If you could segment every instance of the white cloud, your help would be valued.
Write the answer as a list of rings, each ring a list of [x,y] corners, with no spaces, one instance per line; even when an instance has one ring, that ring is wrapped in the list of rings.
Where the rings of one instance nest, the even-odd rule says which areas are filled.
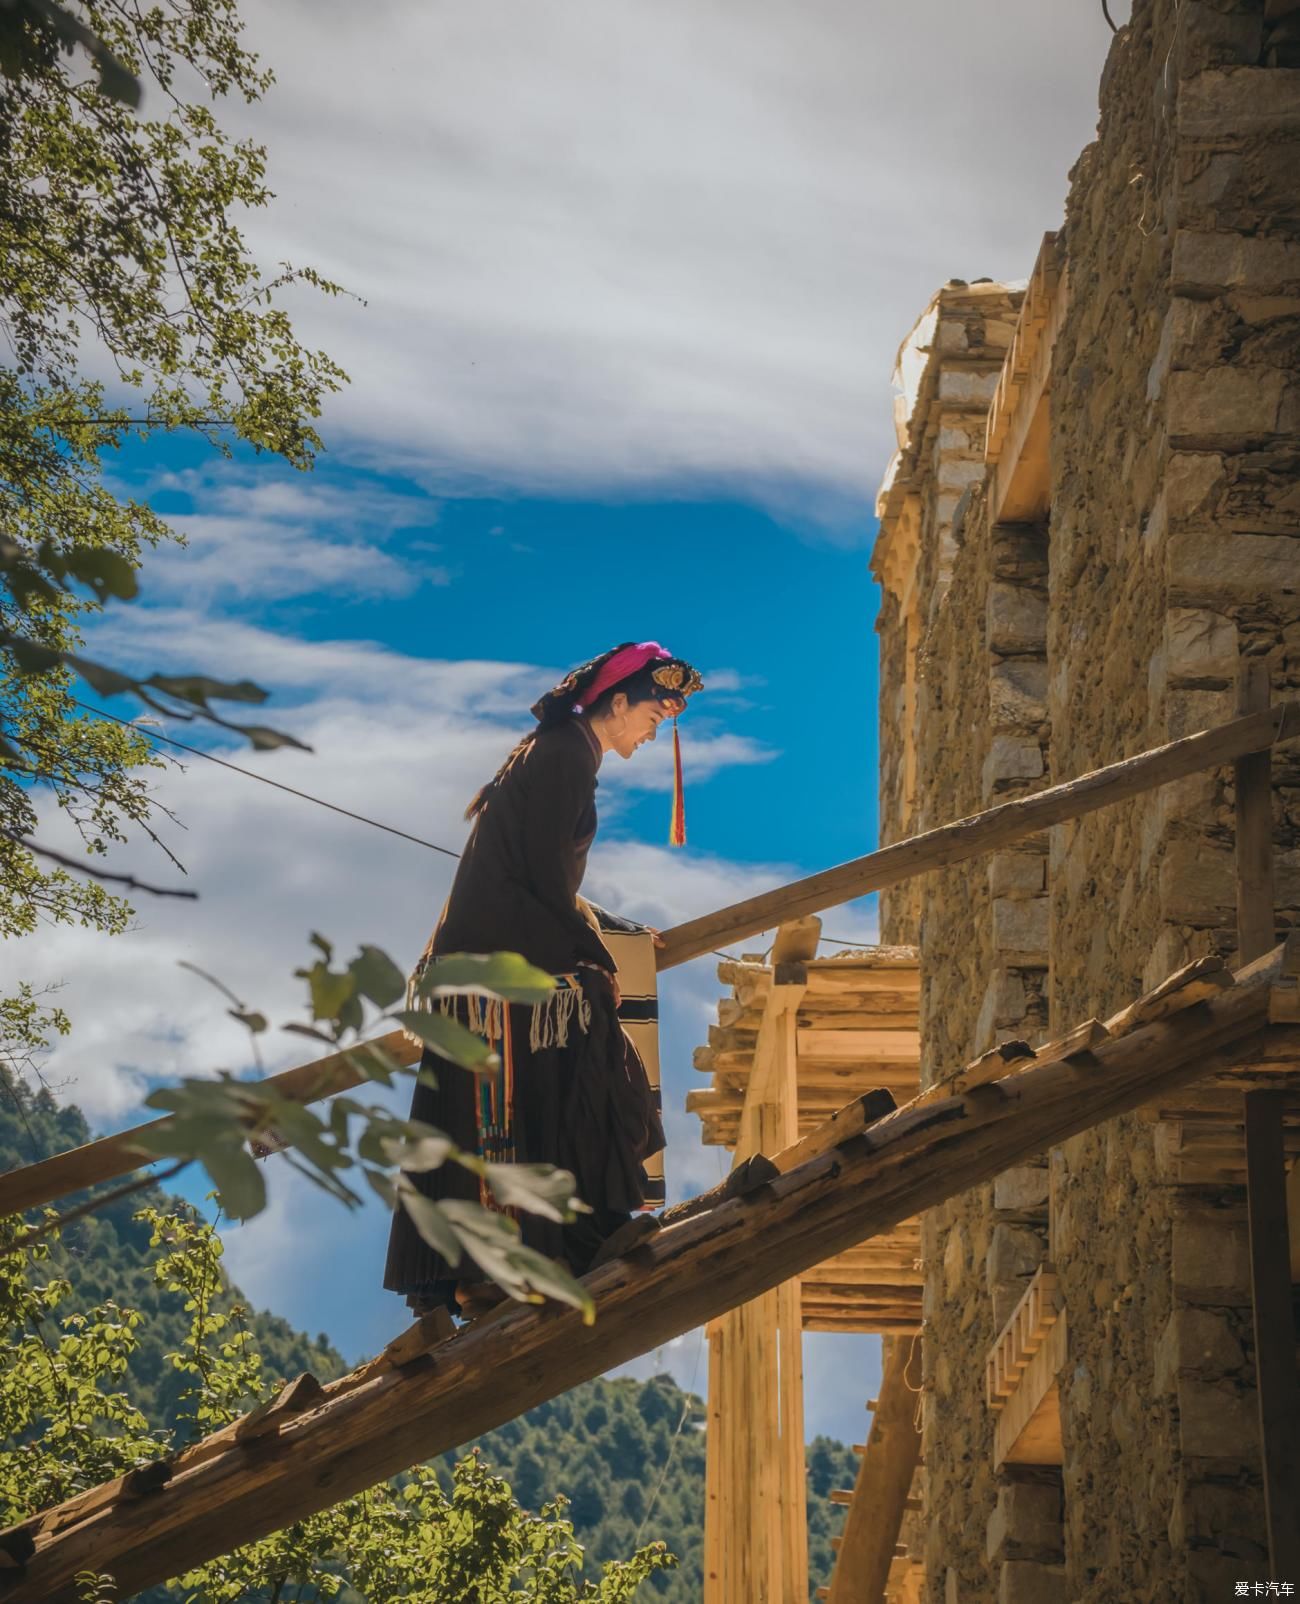
[[[222,461],[210,469],[160,473],[147,483],[148,492],[185,496],[189,509],[170,513],[167,521],[185,540],[185,546],[163,545],[149,561],[147,583],[151,601],[200,600],[206,609],[255,599],[261,603],[303,596],[340,595],[371,599],[404,595],[424,584],[450,584],[453,571],[443,562],[428,562],[428,550],[440,551],[436,543],[412,542],[401,558],[384,549],[384,543],[395,531],[427,526],[436,519],[436,506],[426,497],[391,493],[356,478],[344,486],[320,474],[310,478],[265,463],[256,471]]]
[[[933,289],[952,275],[1020,278],[1028,271],[1043,231],[1059,224],[1068,170],[1093,131],[1096,84],[1110,36],[1098,9],[1007,0],[995,16],[955,0],[891,7],[827,0],[794,9],[775,0],[560,0],[544,7],[383,3],[368,8],[285,0],[247,13],[252,38],[277,69],[278,87],[241,125],[269,145],[275,208],[250,220],[251,237],[269,260],[313,261],[368,301],[295,301],[302,331],[329,346],[356,381],[325,420],[331,444],[413,472],[433,486],[553,488],[725,482],[821,517],[858,513],[887,458],[894,349]]]

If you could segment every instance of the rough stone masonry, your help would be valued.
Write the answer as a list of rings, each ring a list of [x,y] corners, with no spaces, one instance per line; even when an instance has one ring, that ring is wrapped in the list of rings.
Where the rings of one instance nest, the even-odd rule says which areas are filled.
[[[1232,716],[1241,658],[1263,658],[1276,696],[1300,691],[1300,0],[1137,0],[1103,71],[1098,135],[1071,173],[1064,228],[1049,243],[1028,292],[956,279],[938,292],[910,339],[899,451],[879,498],[882,840],[888,841],[1046,786]],[[926,1597],[934,1604],[1106,1604],[1229,1599],[1238,1581],[1268,1580],[1255,1411],[1243,1191],[1180,1171],[1170,1130],[1135,1116],[1099,1128],[925,1218],[924,1444]],[[927,877],[882,897],[882,939],[921,948],[923,1079],[1001,1040],[1036,1040],[1119,1006],[1193,957],[1235,947],[1232,774],[1214,771],[1064,826],[989,860]],[[1064,1290],[1070,1349],[1060,1379],[1061,1464],[994,1468],[993,1422],[983,1395],[984,1357],[1035,1270],[1050,1255]],[[1274,756],[1278,931],[1300,925],[1300,747]],[[1022,419],[1036,363],[1047,364],[1042,416]]]

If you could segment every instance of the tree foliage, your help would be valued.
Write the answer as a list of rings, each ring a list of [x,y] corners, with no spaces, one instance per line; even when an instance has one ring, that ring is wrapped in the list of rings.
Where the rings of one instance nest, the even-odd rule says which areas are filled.
[[[276,1391],[243,1306],[230,1300],[220,1265],[222,1243],[212,1227],[183,1210],[147,1208],[136,1217],[149,1230],[154,1284],[184,1315],[179,1343],[166,1360],[183,1381],[177,1427],[154,1429],[121,1387],[148,1318],[110,1301],[81,1312],[64,1312],[71,1300],[68,1280],[49,1276],[51,1244],[15,1246],[15,1220],[0,1222],[0,1521],[5,1526],[219,1429]],[[388,1604],[498,1604],[527,1599],[539,1604],[626,1604],[646,1578],[674,1564],[661,1542],[642,1546],[628,1559],[608,1562],[597,1580],[584,1576],[584,1552],[557,1496],[533,1515],[516,1503],[509,1486],[474,1453],[455,1465],[448,1489],[434,1467],[422,1467],[186,1573],[170,1583],[165,1596],[192,1604],[279,1598],[290,1583],[314,1596]],[[87,1598],[113,1599],[112,1575],[86,1575],[82,1590]]]
[[[502,1208],[526,1210],[563,1223],[587,1207],[576,1195],[573,1174],[547,1165],[493,1163],[458,1147],[444,1132],[422,1122],[394,1117],[385,1107],[342,1094],[314,1107],[279,1093],[271,1082],[247,1082],[225,1075],[192,1079],[150,1094],[145,1103],[171,1117],[137,1136],[141,1154],[201,1162],[216,1187],[222,1208],[232,1219],[250,1219],[266,1206],[267,1182],[253,1151],[281,1148],[281,1159],[345,1205],[356,1208],[373,1191],[391,1208],[405,1208],[420,1236],[453,1265],[468,1257],[510,1296],[535,1303],[547,1295],[578,1308],[589,1322],[595,1315],[590,1296],[566,1269],[524,1245],[514,1216],[455,1199],[434,1202],[418,1191],[410,1175],[453,1163],[479,1176]],[[332,943],[313,933],[316,958],[295,973],[307,983],[309,1023],[285,1027],[336,1052],[366,1082],[388,1086],[411,1073],[378,1042],[364,1038],[384,1025],[400,1025],[454,1066],[449,1072],[492,1073],[500,1062],[484,1041],[436,1008],[392,1008],[407,997],[402,973],[382,949],[364,945],[351,963],[335,968]],[[555,980],[514,953],[438,957],[424,968],[415,1000],[431,1003],[445,993],[473,991],[504,1002],[537,1003],[551,995]],[[229,1011],[256,1038],[269,1028],[267,1015],[237,1002]]]
[[[698,1604],[702,1588],[705,1437],[701,1402],[662,1374],[647,1382],[624,1377],[589,1382],[486,1434],[474,1445],[524,1508],[538,1513],[556,1490],[572,1491],[582,1473],[596,1466],[605,1489],[601,1519],[591,1526],[576,1519],[572,1504],[564,1512],[587,1556],[587,1570],[630,1553],[647,1537],[662,1538],[679,1558],[678,1568],[653,1574],[641,1591],[661,1604]],[[143,1205],[161,1214],[184,1214],[183,1205],[154,1188],[82,1219],[50,1243],[40,1276],[70,1283],[60,1308],[84,1311],[108,1301],[143,1314],[119,1389],[140,1409],[154,1432],[166,1429],[180,1442],[193,1435],[193,1374],[175,1368],[169,1355],[184,1350],[191,1319],[180,1294],[167,1291],[154,1276],[157,1253],[147,1221],[136,1216]],[[259,1311],[223,1275],[212,1305],[233,1315],[227,1330],[251,1329],[268,1392],[306,1368],[325,1381],[343,1373],[343,1359],[320,1338],[307,1338],[278,1317]],[[80,1144],[91,1135],[76,1108],[59,1106],[47,1092],[25,1093],[21,1113],[0,1089],[0,1167],[12,1167],[37,1153]],[[857,1463],[847,1445],[819,1437],[808,1448],[810,1572],[814,1586],[828,1581],[833,1557],[829,1545],[843,1515],[826,1497],[832,1488],[852,1485]],[[431,1466],[446,1494],[460,1453],[444,1455]],[[605,1410],[606,1425],[593,1436],[587,1418],[596,1403]],[[175,1604],[177,1594],[157,1589],[141,1604]]]
[[[309,267],[262,267],[249,250],[235,219],[268,204],[263,148],[225,133],[216,110],[224,99],[256,101],[272,77],[244,45],[234,0],[176,0],[141,7],[132,0],[83,0],[78,17],[42,0],[18,0],[0,10],[0,325],[10,358],[0,372],[0,936],[27,933],[43,918],[119,929],[128,913],[119,895],[32,848],[38,798],[53,797],[94,857],[151,818],[146,770],[157,761],[140,732],[89,717],[73,696],[77,678],[103,696],[128,691],[174,718],[230,724],[264,747],[285,740],[277,731],[227,720],[220,702],[259,703],[265,694],[244,680],[206,675],[138,675],[91,659],[81,650],[84,626],[107,602],[132,600],[143,555],[173,533],[147,503],[119,494],[105,466],[130,436],[165,431],[199,432],[224,452],[237,440],[307,468],[320,444],[315,425],[326,397],[345,377],[326,355],[299,344],[282,303],[285,291],[303,283],[332,296],[340,291]],[[134,111],[121,76],[143,85],[143,112]],[[75,35],[93,51],[90,58],[63,49]]]

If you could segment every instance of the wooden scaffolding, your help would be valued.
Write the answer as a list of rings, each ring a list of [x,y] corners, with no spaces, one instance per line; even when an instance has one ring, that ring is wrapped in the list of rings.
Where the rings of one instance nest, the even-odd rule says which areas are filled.
[[[804,1275],[710,1323],[704,1604],[803,1604],[808,1596],[802,1330],[913,1333],[920,1325],[919,1227],[909,1219],[892,1230],[810,1267]],[[797,1141],[852,1098],[885,1091],[900,1104],[919,1092],[919,969],[915,950],[877,947],[819,959],[820,921],[813,916],[781,926],[771,953],[719,965],[719,976],[732,990],[719,1004],[719,1024],[695,1055],[695,1069],[712,1076],[711,1088],[688,1094],[687,1108],[701,1117],[704,1143],[732,1149],[736,1165]]]
[[[734,1557],[713,1553],[714,1589],[748,1576],[745,1604],[798,1598],[801,1532],[788,1466],[802,1446],[797,1357],[800,1330],[832,1311],[817,1287],[845,1285],[842,1308],[895,1333],[885,1316],[915,1305],[860,1293],[886,1281],[817,1279],[821,1268],[898,1237],[919,1214],[1084,1130],[1140,1107],[1180,1112],[1180,1124],[1222,1128],[1238,1118],[1249,1198],[1262,1457],[1274,1574],[1295,1568],[1300,1433],[1289,1241],[1300,1241],[1295,1175],[1286,1158],[1300,1101],[1300,938],[1274,949],[1268,843],[1268,749],[1300,734],[1300,706],[1290,703],[1248,711],[1231,722],[689,922],[666,934],[661,969],[785,922],[770,964],[770,980],[736,973],[724,1030],[738,1029],[766,988],[746,1067],[739,1037],[715,1045],[706,1110],[734,1121],[735,1167],[714,1191],[665,1211],[642,1239],[586,1277],[598,1318],[589,1326],[570,1308],[510,1305],[455,1332],[432,1316],[405,1330],[374,1360],[325,1387],[301,1377],[270,1404],[194,1447],[39,1513],[0,1533],[0,1596],[9,1604],[73,1604],[79,1571],[110,1571],[121,1593],[139,1591],[468,1441],[554,1396],[706,1322],[717,1322],[721,1396],[710,1387],[710,1423],[746,1412],[762,1397],[761,1443],[709,1468],[711,1501],[742,1485],[778,1517],[759,1531],[751,1509]],[[998,1050],[952,1068],[900,1107],[884,1113],[875,1090],[904,1059],[847,1060],[845,1095],[870,1087],[810,1129],[800,1096],[800,1022],[831,975],[849,973],[853,959],[816,960],[806,915],[1226,761],[1236,764],[1241,948],[1236,970],[1202,959],[1103,1023],[1092,1019],[1038,1049]],[[911,1496],[904,1345],[892,1349],[829,1594],[836,1604],[878,1604],[887,1588],[895,1531]],[[0,1177],[0,1212],[31,1208],[133,1169],[141,1158],[128,1132]],[[1045,1277],[1037,1301],[998,1345],[990,1384],[1006,1409],[1043,1349],[1052,1303]],[[353,1068],[336,1056],[273,1078],[305,1102],[357,1083]],[[758,1306],[758,1318],[740,1314],[729,1349],[722,1318]],[[907,971],[896,954],[877,961],[877,971]]]

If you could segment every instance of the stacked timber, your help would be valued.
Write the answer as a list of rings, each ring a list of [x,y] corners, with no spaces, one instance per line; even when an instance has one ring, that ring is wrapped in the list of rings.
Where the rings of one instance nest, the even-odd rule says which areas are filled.
[[[718,978],[728,990],[718,1004],[718,1022],[693,1058],[696,1071],[710,1077],[709,1088],[687,1094],[687,1110],[700,1116],[704,1144],[735,1149],[764,1011],[779,967],[781,981],[797,976],[805,988],[798,1004],[795,1029],[799,1135],[807,1135],[847,1104],[876,1089],[886,1089],[901,1106],[919,1091],[919,966],[915,948],[876,946],[778,967],[755,953],[718,964]],[[919,1329],[922,1280],[918,1221],[912,1221],[810,1269],[801,1277],[803,1328],[824,1331],[903,1333]]]

